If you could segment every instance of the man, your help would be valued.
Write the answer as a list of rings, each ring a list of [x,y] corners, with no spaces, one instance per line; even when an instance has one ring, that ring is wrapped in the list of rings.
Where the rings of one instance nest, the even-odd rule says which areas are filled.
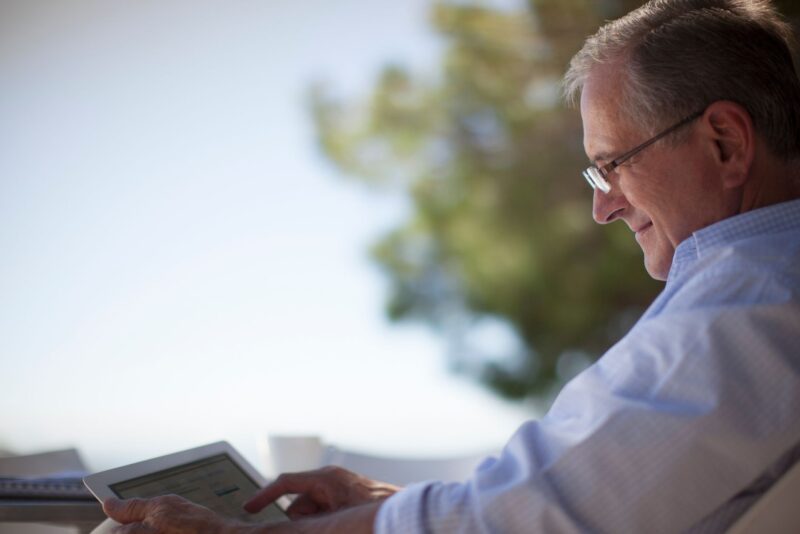
[[[566,386],[544,419],[523,424],[497,459],[487,459],[464,484],[423,483],[401,490],[336,468],[282,476],[247,504],[254,511],[286,493],[300,494],[289,512],[300,520],[274,527],[233,524],[176,497],[106,502],[107,514],[126,524],[122,532],[639,532],[723,532],[800,457],[800,86],[788,47],[789,30],[767,0],[656,0],[599,30],[573,59],[565,83],[568,97],[580,100],[585,149],[592,164],[583,174],[594,189],[594,218],[601,225],[621,219],[635,234],[651,277],[666,281],[665,289],[631,331],[598,361]]]

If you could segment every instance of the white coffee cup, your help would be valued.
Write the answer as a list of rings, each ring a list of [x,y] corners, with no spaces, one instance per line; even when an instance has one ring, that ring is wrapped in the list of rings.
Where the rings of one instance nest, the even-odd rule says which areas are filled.
[[[264,463],[268,470],[268,477],[273,478],[282,473],[304,471],[319,468],[324,454],[324,446],[320,437],[311,435],[293,435],[269,434],[266,440],[267,450],[262,452],[266,457]]]

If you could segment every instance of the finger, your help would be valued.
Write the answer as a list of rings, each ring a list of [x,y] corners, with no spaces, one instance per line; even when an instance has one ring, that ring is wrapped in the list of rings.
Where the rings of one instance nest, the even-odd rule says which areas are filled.
[[[314,488],[319,482],[320,475],[319,470],[299,473],[288,473],[280,475],[276,480],[262,489],[252,498],[244,504],[244,509],[251,513],[256,513],[282,496],[288,494],[303,494]]]
[[[110,498],[103,502],[103,509],[106,514],[113,519],[121,523],[128,523],[141,521],[145,519],[148,508],[148,501],[144,499],[135,498],[124,500],[114,498]]]
[[[313,499],[306,494],[298,496],[286,510],[287,515],[292,519],[295,519],[306,516],[320,513],[322,509]]]

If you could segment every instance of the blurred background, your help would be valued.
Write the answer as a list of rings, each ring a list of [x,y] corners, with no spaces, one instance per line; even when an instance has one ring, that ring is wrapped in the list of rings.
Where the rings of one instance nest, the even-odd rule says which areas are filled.
[[[258,465],[258,441],[268,434],[312,434],[349,448],[399,455],[453,455],[500,447],[522,421],[542,414],[560,385],[595,359],[631,325],[660,288],[643,271],[641,253],[625,227],[598,228],[591,220],[591,192],[579,176],[585,164],[578,113],[559,102],[559,78],[586,35],[641,2],[564,0],[430,1],[349,0],[117,1],[0,0],[0,449],[20,453],[75,446],[95,470],[226,438]],[[786,14],[799,9],[783,1]]]

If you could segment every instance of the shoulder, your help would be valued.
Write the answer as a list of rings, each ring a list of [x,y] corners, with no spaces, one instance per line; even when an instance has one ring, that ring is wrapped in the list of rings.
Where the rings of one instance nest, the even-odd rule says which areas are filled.
[[[697,262],[672,284],[671,293],[664,307],[664,313],[679,312],[695,309],[720,307],[753,308],[766,305],[796,303],[800,302],[800,231],[788,231],[762,235],[737,241],[702,252]]]
[[[657,311],[640,320],[629,333],[600,359],[597,366],[603,376],[621,387],[650,388],[664,386],[666,376],[681,377],[685,384],[701,381],[706,384],[719,383],[721,377],[744,377],[749,374],[800,373],[797,345],[800,327],[800,236],[796,233],[790,238],[784,234],[767,236],[772,242],[737,242],[708,251],[670,287],[666,287]]]

